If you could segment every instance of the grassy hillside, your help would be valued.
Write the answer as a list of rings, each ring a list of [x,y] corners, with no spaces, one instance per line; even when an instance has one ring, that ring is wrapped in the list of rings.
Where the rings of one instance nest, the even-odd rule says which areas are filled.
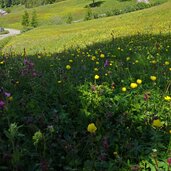
[[[84,8],[88,5],[92,3],[92,1],[90,0],[67,0],[54,4],[43,6],[38,7],[30,9],[27,9],[30,14],[31,16],[31,14],[34,9],[37,11],[39,20],[39,24],[42,25],[58,24],[65,23],[68,15],[71,14],[73,18],[73,20],[77,20],[84,19],[85,16],[87,12],[87,8]],[[21,23],[21,19],[25,9],[23,6],[16,6],[11,8],[11,12],[10,14],[6,16],[0,17],[0,22],[1,26],[9,27],[13,28],[17,28],[21,29],[22,28]],[[92,8],[92,12],[95,14],[102,14],[106,12],[106,11],[110,11],[116,9],[120,10],[124,9],[129,6],[136,4],[136,0],[131,0],[122,2],[118,0],[107,0],[103,1],[96,1],[101,3],[102,4],[98,7]],[[150,3],[152,3],[157,1],[159,0],[151,0]]]
[[[50,25],[50,19],[55,12],[57,4],[37,8],[42,9],[42,17],[47,24],[17,36],[0,41],[0,166],[0,170],[9,171],[29,171],[33,170],[40,171],[132,171],[170,171],[171,165],[171,57],[171,1],[168,2],[158,6],[122,15],[72,24]],[[19,13],[15,10],[7,17],[9,26],[20,27],[17,17]],[[82,8],[83,3],[73,5],[73,9]],[[58,11],[62,16],[69,8],[61,6],[64,11]],[[44,10],[52,7],[55,9],[45,13]],[[64,3],[73,4],[74,0],[60,3]],[[3,22],[7,24],[4,16]],[[16,18],[13,23],[12,17]]]
[[[167,33],[170,32],[171,20],[170,21],[171,13],[171,3],[170,1],[166,3],[156,7],[154,7],[140,11],[130,13],[118,16],[104,18],[68,25],[62,25],[54,26],[56,25],[48,26],[43,26],[30,31],[19,36],[13,38],[6,46],[5,51],[12,47],[17,52],[21,53],[25,47],[29,54],[41,51],[45,49],[46,51],[51,52],[61,51],[72,46],[76,47],[77,46],[84,47],[87,45],[93,44],[95,42],[99,42],[103,40],[112,39],[111,33],[114,34],[114,37],[124,36],[137,34],[138,32],[142,34],[145,33],[156,33],[163,32]]]

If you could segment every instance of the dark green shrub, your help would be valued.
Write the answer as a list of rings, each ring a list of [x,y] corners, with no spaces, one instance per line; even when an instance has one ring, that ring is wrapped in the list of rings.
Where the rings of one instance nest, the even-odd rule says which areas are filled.
[[[71,24],[73,20],[73,18],[71,14],[68,14],[66,21],[67,24]]]
[[[92,8],[88,7],[84,20],[91,20],[93,18],[93,14],[91,9]]]

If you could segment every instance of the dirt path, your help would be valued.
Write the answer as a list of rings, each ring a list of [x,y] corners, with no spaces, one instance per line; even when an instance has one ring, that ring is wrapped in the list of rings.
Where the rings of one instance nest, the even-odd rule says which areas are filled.
[[[5,30],[8,30],[10,32],[7,34],[0,35],[0,40],[5,38],[11,36],[17,35],[21,33],[20,30],[12,29],[5,28]]]

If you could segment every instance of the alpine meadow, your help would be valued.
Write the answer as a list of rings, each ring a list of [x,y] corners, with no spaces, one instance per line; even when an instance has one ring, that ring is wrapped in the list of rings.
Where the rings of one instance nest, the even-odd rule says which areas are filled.
[[[0,134],[0,171],[171,171],[171,166],[171,0],[0,0]]]

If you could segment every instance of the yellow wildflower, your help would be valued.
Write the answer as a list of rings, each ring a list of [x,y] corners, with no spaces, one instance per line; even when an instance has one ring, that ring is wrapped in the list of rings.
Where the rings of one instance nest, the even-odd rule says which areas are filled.
[[[150,62],[153,64],[156,64],[158,62],[154,60]]]
[[[98,71],[98,68],[94,68],[94,71]]]
[[[137,86],[137,83],[132,83],[131,82],[130,87],[133,89],[137,88],[138,84]]]
[[[95,77],[94,77],[96,80],[100,78],[99,75],[95,75]]]
[[[154,81],[158,78],[155,76],[150,76],[150,78],[153,82]]]
[[[91,133],[95,133],[97,129],[97,128],[94,123],[90,123],[87,128],[87,131]]]
[[[126,90],[126,87],[122,87],[122,91],[125,92],[126,92],[127,88]]]
[[[103,58],[106,56],[103,54],[101,54],[100,57]]]
[[[165,65],[169,65],[170,64],[169,61],[165,61]]]
[[[142,80],[141,79],[137,79],[136,83],[137,81],[137,84],[141,84],[142,82]]]
[[[13,97],[11,96],[7,98],[9,99],[7,100],[12,101],[13,99]]]
[[[152,126],[157,127],[162,127],[163,126],[162,122],[158,119],[154,119],[156,120],[153,120]]]
[[[71,66],[70,65],[66,65],[66,69],[69,70],[71,69]]]
[[[4,63],[4,61],[1,61],[0,64],[3,65]]]
[[[71,63],[73,63],[73,60],[71,59],[68,61]]]
[[[129,61],[130,59],[130,57],[127,57],[126,60]]]
[[[95,56],[91,56],[93,57],[91,58],[93,61],[97,59],[96,58]]]
[[[171,101],[171,97],[170,96],[166,96],[163,98],[167,101]]]

